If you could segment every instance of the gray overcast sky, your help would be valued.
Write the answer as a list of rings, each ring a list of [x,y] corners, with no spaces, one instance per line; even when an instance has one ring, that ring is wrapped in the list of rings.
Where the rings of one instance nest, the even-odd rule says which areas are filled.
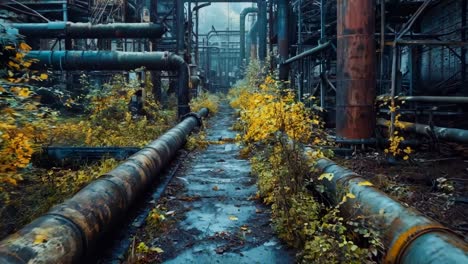
[[[200,10],[200,33],[204,34],[211,30],[212,25],[218,30],[226,30],[228,27],[228,18],[230,21],[230,29],[235,30],[239,30],[239,17],[240,13],[244,8],[252,6],[252,3],[212,3],[211,6],[205,7]]]

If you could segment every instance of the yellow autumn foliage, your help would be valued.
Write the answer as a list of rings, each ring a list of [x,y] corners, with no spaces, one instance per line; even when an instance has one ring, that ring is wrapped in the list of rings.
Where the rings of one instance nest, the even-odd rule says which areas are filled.
[[[280,91],[280,83],[275,80],[272,76],[268,76],[256,87],[249,86],[249,82],[242,83],[237,87],[231,90],[229,94],[232,107],[240,109],[240,119],[244,129],[244,134],[241,138],[247,142],[257,142],[270,139],[278,132],[284,132],[292,139],[299,142],[308,143],[315,143],[311,141],[318,131],[317,128],[321,128],[322,124],[318,116],[305,106],[303,102],[297,101],[295,94],[291,91]],[[319,141],[314,142],[319,144]]]

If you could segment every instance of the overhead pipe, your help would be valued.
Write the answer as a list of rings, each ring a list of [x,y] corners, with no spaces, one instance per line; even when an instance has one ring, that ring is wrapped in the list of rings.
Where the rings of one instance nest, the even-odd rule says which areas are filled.
[[[258,52],[259,59],[261,62],[265,62],[267,55],[267,5],[266,1],[262,0],[259,0],[257,4],[259,8],[258,17],[257,22],[258,20],[258,45],[259,43]]]
[[[89,184],[68,200],[54,207],[48,212],[0,242],[0,263],[10,264],[37,263],[81,263],[85,257],[90,255],[97,244],[110,229],[117,224],[140,195],[157,179],[162,168],[168,164],[185,142],[187,137],[194,128],[201,125],[201,117],[206,116],[209,110],[203,108],[200,112],[188,115],[183,121],[112,170]]]
[[[277,26],[278,30],[277,37],[277,42],[279,54],[279,63],[280,61],[279,70],[279,77],[280,81],[287,81],[288,79],[289,72],[287,64],[284,63],[289,56],[289,52],[288,27],[289,29],[288,22],[288,13],[289,5],[288,7],[289,0],[278,0],[277,21]]]
[[[242,64],[246,58],[245,53],[246,48],[245,47],[246,43],[245,38],[245,20],[247,15],[251,13],[258,13],[258,8],[253,7],[250,7],[243,9],[240,14],[240,59]]]
[[[454,104],[463,103],[468,103],[468,97],[450,96],[398,96],[393,99],[400,101],[417,102],[438,103],[456,103]],[[381,96],[377,97],[377,101],[382,101],[386,99],[386,95]]]
[[[468,143],[468,130],[459,129],[453,128],[447,128],[427,125],[415,123],[399,121],[400,126],[399,127],[400,129],[431,137],[435,136],[437,139],[441,139],[463,143]],[[388,127],[390,126],[390,121],[382,118],[377,119],[377,125]]]
[[[182,116],[190,112],[189,104],[189,67],[181,56],[167,52],[129,52],[107,51],[31,51],[26,56],[27,59],[35,59],[39,61],[31,66],[36,69],[41,68],[50,67],[55,70],[66,70],[70,71],[77,70],[131,70],[143,67],[151,71],[178,71],[178,115]]]
[[[294,62],[304,58],[315,54],[331,46],[331,42],[329,41],[326,42],[306,51],[303,52],[284,61],[283,64],[286,65],[290,64]]]
[[[167,29],[160,24],[146,23],[122,23],[100,24],[82,23],[60,22],[49,22],[47,23],[15,23],[9,24],[9,26],[18,30],[19,34],[33,38],[75,38],[79,39],[90,38],[161,38],[166,33]]]
[[[374,0],[338,0],[337,7],[337,67],[336,114],[336,133],[338,137],[349,139],[361,139],[370,138],[373,136],[375,125],[375,117],[374,106],[376,79],[376,68],[374,35],[375,27]]]
[[[347,200],[342,209],[352,215],[361,214],[364,218],[374,222],[376,226],[381,227],[378,232],[387,251],[382,263],[417,263],[421,264],[430,263],[468,263],[468,244],[454,232],[422,214],[416,210],[403,205],[372,186],[357,174],[336,164],[328,159],[320,159],[315,166],[323,173],[331,173],[331,180],[322,180],[328,194],[335,204],[339,203],[348,192],[354,194],[355,198]]]

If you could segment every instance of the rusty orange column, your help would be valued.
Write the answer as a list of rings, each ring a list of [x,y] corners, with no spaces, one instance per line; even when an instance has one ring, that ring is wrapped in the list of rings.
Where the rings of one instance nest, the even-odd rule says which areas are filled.
[[[336,131],[337,137],[348,139],[363,139],[372,137],[374,132],[375,124],[375,115],[374,106],[376,79],[376,71],[375,44],[373,39],[375,28],[374,0],[338,0],[337,9],[337,80],[336,103]]]

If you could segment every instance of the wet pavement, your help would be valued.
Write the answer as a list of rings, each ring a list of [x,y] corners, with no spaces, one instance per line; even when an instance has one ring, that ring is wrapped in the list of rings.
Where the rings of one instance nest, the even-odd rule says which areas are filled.
[[[172,230],[164,239],[166,243],[170,241],[173,253],[164,263],[178,264],[185,263],[294,263],[293,255],[275,236],[271,225],[269,209],[253,198],[256,194],[255,178],[250,175],[250,165],[248,161],[238,158],[240,147],[228,139],[234,139],[237,132],[229,130],[235,121],[234,112],[227,104],[223,102],[218,113],[208,120],[207,137],[208,141],[220,141],[222,144],[210,144],[206,150],[196,154],[176,178],[185,185],[176,196],[181,197],[197,197],[184,202],[185,214]]]

